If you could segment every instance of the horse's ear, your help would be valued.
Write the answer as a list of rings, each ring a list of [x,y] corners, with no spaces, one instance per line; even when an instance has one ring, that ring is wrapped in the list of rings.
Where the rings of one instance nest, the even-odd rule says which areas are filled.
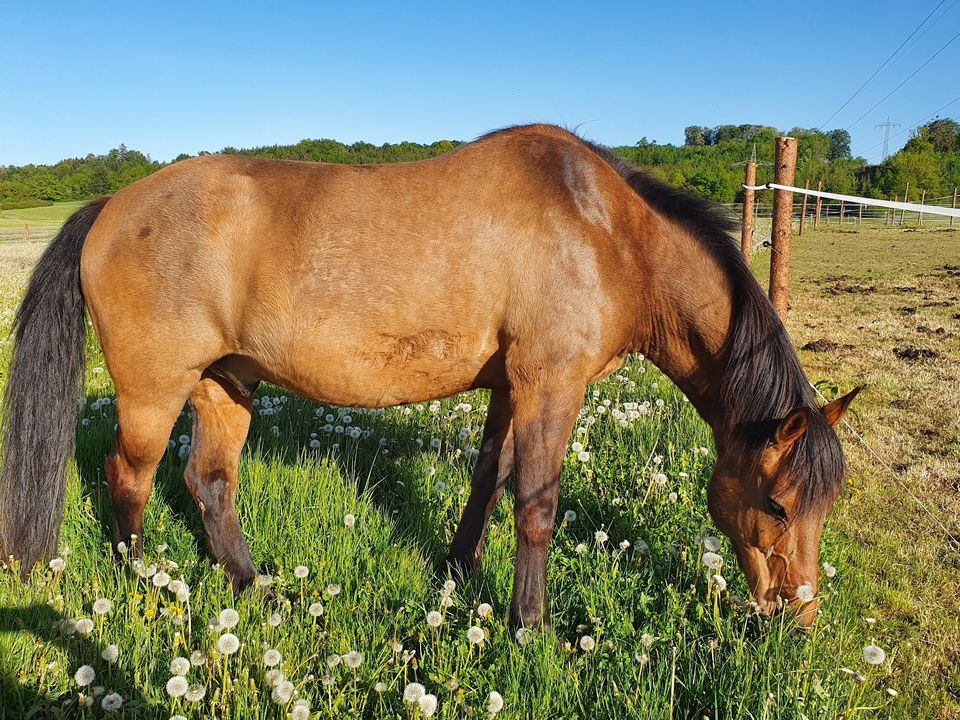
[[[862,390],[864,386],[860,386],[843,396],[828,403],[821,408],[821,411],[830,426],[836,426],[844,416],[847,410],[854,399]]]
[[[802,437],[807,430],[809,422],[809,416],[810,408],[804,407],[799,407],[788,414],[780,423],[776,431],[775,438],[775,444],[780,447],[785,448],[790,446]]]

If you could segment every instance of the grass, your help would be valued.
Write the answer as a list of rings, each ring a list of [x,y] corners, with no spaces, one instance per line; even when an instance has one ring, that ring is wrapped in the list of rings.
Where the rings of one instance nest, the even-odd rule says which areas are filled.
[[[10,228],[22,231],[25,224],[32,229],[45,230],[58,228],[71,214],[86,203],[82,201],[55,202],[52,206],[7,210],[0,210],[0,229]]]
[[[405,684],[416,680],[439,699],[436,717],[484,717],[491,690],[505,698],[499,717],[709,718],[957,717],[957,556],[854,442],[844,435],[852,466],[850,489],[839,502],[824,533],[821,556],[839,569],[824,585],[823,615],[812,632],[798,632],[781,618],[764,622],[745,608],[746,586],[725,540],[721,548],[728,588],[718,592],[701,560],[702,536],[715,534],[706,511],[704,487],[713,461],[709,431],[678,391],[648,362],[638,358],[588,392],[577,437],[592,455],[587,463],[567,454],[557,532],[548,567],[555,632],[520,645],[507,630],[514,539],[509,495],[493,516],[482,572],[450,593],[451,607],[444,607],[442,561],[459,517],[482,424],[485,393],[472,393],[439,403],[367,413],[318,406],[266,387],[241,460],[239,511],[255,559],[273,584],[235,597],[203,548],[202,524],[182,481],[181,435],[190,435],[188,415],[180,417],[145,516],[147,562],[189,583],[189,603],[109,558],[110,505],[101,464],[114,433],[114,406],[93,402],[112,395],[99,350],[91,339],[85,423],[78,428],[77,468],[71,468],[62,542],[67,565],[62,573],[38,568],[26,583],[9,573],[0,574],[0,718],[30,713],[102,718],[101,696],[114,690],[124,698],[124,717],[282,718],[293,708],[274,705],[262,657],[268,647],[281,651],[283,672],[317,717],[406,717],[417,714],[402,701]],[[956,277],[937,270],[955,256],[957,234],[896,232],[818,232],[796,241],[794,300],[789,326],[798,345],[824,339],[824,352],[801,351],[811,379],[846,388],[865,378],[869,386],[853,421],[921,496],[955,529],[958,515],[956,480],[956,398],[945,391],[958,375],[955,309],[934,304],[957,294]],[[0,257],[1,322],[9,324],[37,244],[14,244]],[[206,661],[189,669],[188,681],[206,687],[202,702],[167,696],[170,660],[205,650]],[[215,652],[220,631],[207,626],[225,608],[237,609],[240,651],[226,657]],[[901,361],[888,346],[927,343],[940,358]],[[365,432],[359,439],[322,431],[327,416]],[[611,412],[635,401],[647,410],[622,428]],[[874,641],[888,652],[883,665],[866,665],[861,650]],[[72,678],[84,663],[96,668],[96,681],[82,689]],[[473,647],[465,636],[472,624],[484,629],[485,641]],[[100,596],[112,600],[111,612],[94,616],[91,605]],[[68,631],[78,617],[95,621],[87,634]],[[364,655],[355,671],[340,659],[352,649]],[[110,642],[121,651],[115,665],[100,658]],[[436,630],[424,618],[435,609],[445,618]],[[915,305],[916,315],[900,315],[892,305]],[[476,616],[483,601],[494,608],[490,619]],[[298,564],[310,568],[304,581],[292,574]],[[104,688],[88,710],[84,704],[97,686]],[[850,285],[875,288],[866,295],[845,290]],[[318,618],[307,611],[317,601],[325,608]],[[0,362],[9,362],[10,343],[3,343]],[[591,651],[580,648],[586,634],[596,642]],[[653,481],[660,471],[668,477],[665,488]]]

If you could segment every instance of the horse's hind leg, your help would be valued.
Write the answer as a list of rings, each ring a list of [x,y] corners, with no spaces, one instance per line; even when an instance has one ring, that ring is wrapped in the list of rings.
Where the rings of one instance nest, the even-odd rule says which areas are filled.
[[[120,542],[130,543],[130,552],[135,558],[141,554],[143,531],[143,513],[152,488],[155,470],[166,450],[171,431],[198,376],[187,375],[166,386],[166,392],[135,392],[118,383],[117,399],[118,429],[114,445],[106,460],[105,471],[111,492],[113,512],[113,540],[115,549]]]
[[[479,566],[489,519],[503,493],[506,481],[513,468],[513,446],[512,417],[508,392],[504,390],[493,390],[491,397],[479,455],[472,476],[471,491],[447,560],[452,569],[464,574],[470,574]]]
[[[189,397],[194,414],[190,456],[184,475],[187,485],[197,504],[203,520],[211,553],[225,568],[235,589],[240,590],[255,578],[256,570],[240,526],[235,507],[238,478],[239,456],[249,428],[253,397],[242,393],[224,380],[205,374]]]

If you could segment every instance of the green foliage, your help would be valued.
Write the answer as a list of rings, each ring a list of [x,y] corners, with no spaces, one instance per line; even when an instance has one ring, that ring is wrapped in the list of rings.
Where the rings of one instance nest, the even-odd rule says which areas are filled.
[[[24,209],[28,208],[52,206],[53,202],[46,200],[42,200],[34,198],[26,198],[24,199],[10,200],[0,201],[0,210]]]

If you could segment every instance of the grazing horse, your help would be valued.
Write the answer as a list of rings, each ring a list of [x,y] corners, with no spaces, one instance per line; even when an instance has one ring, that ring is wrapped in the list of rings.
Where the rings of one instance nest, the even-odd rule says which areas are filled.
[[[818,606],[800,586],[817,589],[819,537],[846,468],[834,430],[856,392],[818,408],[785,330],[728,235],[733,225],[722,209],[643,174],[609,152],[555,126],[533,125],[498,131],[436,159],[407,164],[352,166],[209,156],[177,162],[108,197],[93,201],[70,218],[39,261],[16,319],[16,347],[6,393],[5,454],[0,483],[0,550],[27,569],[58,546],[67,459],[72,450],[84,367],[85,311],[89,313],[116,388],[119,431],[105,465],[114,514],[114,541],[142,543],[144,507],[175,421],[188,400],[193,409],[193,440],[184,478],[203,518],[210,549],[239,590],[257,574],[235,512],[239,457],[250,423],[254,391],[262,379],[321,402],[369,408],[431,400],[479,387],[492,392],[470,494],[449,557],[455,567],[469,571],[480,561],[485,530],[510,474],[514,477],[517,546],[511,618],[514,625],[548,624],[546,560],[554,528],[562,458],[587,385],[616,370],[630,353],[643,352],[684,392],[713,430],[718,456],[709,487],[709,508],[718,528],[730,538],[759,605],[768,612],[785,603],[799,608],[800,623],[810,623]]]

